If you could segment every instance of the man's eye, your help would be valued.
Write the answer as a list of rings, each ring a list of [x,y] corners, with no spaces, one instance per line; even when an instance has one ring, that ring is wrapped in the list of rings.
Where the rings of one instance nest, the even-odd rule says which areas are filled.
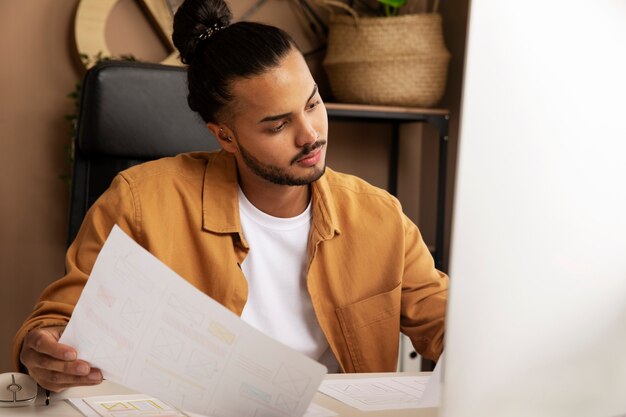
[[[287,124],[287,122],[284,122],[279,125],[279,126],[269,129],[273,132],[280,132]]]
[[[309,104],[307,107],[308,110],[311,110],[317,107],[320,103],[320,101],[318,100]]]

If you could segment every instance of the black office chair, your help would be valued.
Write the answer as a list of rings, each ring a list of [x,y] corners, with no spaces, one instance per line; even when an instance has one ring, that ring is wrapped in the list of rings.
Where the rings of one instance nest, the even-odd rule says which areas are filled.
[[[110,184],[116,173],[139,163],[184,152],[217,150],[219,146],[199,116],[190,110],[187,104],[187,91],[186,72],[183,68],[126,61],[107,61],[93,67],[85,75],[82,86],[78,116],[70,207],[68,245],[73,241],[88,209]]]

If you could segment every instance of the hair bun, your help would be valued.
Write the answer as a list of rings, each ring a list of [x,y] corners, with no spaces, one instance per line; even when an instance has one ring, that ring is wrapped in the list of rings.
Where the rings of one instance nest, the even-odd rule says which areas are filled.
[[[194,60],[199,44],[213,33],[220,29],[229,25],[232,19],[232,12],[224,0],[185,0],[178,9],[174,16],[172,40],[180,54],[182,62],[189,65]]]

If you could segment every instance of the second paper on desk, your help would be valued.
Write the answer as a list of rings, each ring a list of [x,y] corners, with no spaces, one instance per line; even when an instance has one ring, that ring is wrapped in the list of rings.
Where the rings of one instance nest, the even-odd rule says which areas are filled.
[[[149,394],[184,410],[207,415],[232,416],[303,416],[326,372],[324,366],[257,331],[230,311],[195,288],[127,236],[119,227],[114,226],[98,257],[68,325],[60,341],[76,348],[80,358],[101,369],[105,378],[142,393]]]

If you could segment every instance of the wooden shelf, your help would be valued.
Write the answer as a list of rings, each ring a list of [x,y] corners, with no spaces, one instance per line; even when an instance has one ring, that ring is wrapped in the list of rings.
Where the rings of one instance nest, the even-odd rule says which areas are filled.
[[[329,114],[336,117],[375,119],[399,121],[405,122],[414,121],[418,122],[433,118],[448,117],[449,113],[448,109],[434,109],[403,107],[368,105],[356,104],[334,103],[324,103]]]

